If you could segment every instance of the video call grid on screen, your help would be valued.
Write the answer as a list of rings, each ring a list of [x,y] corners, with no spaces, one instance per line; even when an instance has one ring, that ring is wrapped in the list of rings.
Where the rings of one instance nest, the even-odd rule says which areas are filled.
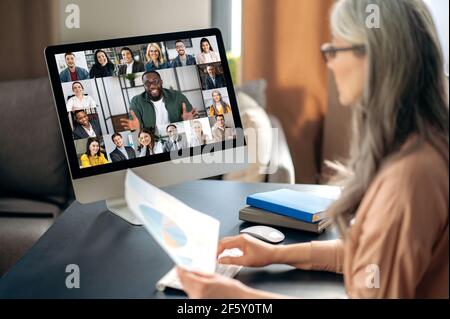
[[[198,154],[206,144],[214,144],[213,149],[223,149],[236,146],[237,128],[242,128],[233,87],[220,32],[217,28],[169,34],[99,41],[48,47],[45,53],[73,179],[170,160],[170,153],[190,149],[187,155]]]

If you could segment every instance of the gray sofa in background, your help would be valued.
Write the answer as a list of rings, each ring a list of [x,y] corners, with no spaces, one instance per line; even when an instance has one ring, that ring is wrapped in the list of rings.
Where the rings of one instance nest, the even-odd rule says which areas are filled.
[[[0,108],[2,112],[0,119],[0,258],[0,276],[18,260],[51,225],[60,214],[73,200],[73,193],[52,95],[48,78],[41,79],[0,82]]]

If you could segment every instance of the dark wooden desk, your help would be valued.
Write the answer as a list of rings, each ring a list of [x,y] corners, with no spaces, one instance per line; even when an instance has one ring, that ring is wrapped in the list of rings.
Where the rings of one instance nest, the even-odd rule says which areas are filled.
[[[132,226],[106,210],[105,201],[85,205],[74,202],[15,266],[0,279],[0,298],[186,298],[184,293],[169,289],[163,293],[155,291],[155,284],[174,264],[142,226]],[[221,221],[220,236],[237,235],[241,228],[249,225],[238,220],[238,212],[245,204],[247,194],[284,188],[308,191],[323,190],[322,186],[273,184],[252,184],[207,180],[188,182],[163,189],[198,210],[211,215]],[[330,273],[301,271],[285,265],[272,265],[264,268],[245,268],[235,277],[251,287],[274,292],[308,298],[344,297],[343,276]],[[336,238],[336,232],[328,229],[323,235],[318,235],[279,228],[286,234],[285,244],[315,240],[324,240]],[[68,264],[77,264],[80,269],[80,288],[66,289],[65,280],[68,275],[65,271]]]

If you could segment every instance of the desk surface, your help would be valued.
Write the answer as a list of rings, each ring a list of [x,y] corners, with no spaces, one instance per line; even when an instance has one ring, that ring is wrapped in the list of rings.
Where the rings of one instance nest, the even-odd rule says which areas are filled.
[[[38,241],[17,264],[0,279],[0,298],[187,298],[182,292],[170,289],[162,293],[155,290],[155,283],[174,265],[171,260],[142,226],[132,226],[118,217],[107,211],[104,201],[85,205],[75,202],[58,218],[54,224]],[[245,204],[246,196],[253,193],[284,188],[315,192],[324,191],[323,186],[274,184],[254,184],[207,180],[183,183],[163,189],[195,209],[211,215],[221,221],[220,237],[238,234],[240,229],[250,225],[238,220],[238,212]],[[278,293],[307,298],[331,298],[342,297],[345,293],[342,275],[322,272],[301,271],[285,265],[272,265],[262,268],[243,268],[236,278],[252,287]],[[336,238],[336,232],[332,229],[320,235],[280,228],[286,235],[284,244]],[[80,269],[80,288],[67,289],[65,283],[67,275],[65,271],[68,264],[77,264]]]

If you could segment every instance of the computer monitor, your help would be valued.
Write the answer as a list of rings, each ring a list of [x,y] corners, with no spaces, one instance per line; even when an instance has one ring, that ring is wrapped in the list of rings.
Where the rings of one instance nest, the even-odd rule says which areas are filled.
[[[124,198],[124,182],[126,170],[130,169],[152,184],[160,187],[184,181],[214,176],[245,168],[247,164],[246,147],[237,103],[221,34],[217,28],[191,31],[97,41],[50,46],[45,49],[45,56],[76,198],[81,204],[106,199],[109,210],[133,224],[141,224],[128,210]]]

